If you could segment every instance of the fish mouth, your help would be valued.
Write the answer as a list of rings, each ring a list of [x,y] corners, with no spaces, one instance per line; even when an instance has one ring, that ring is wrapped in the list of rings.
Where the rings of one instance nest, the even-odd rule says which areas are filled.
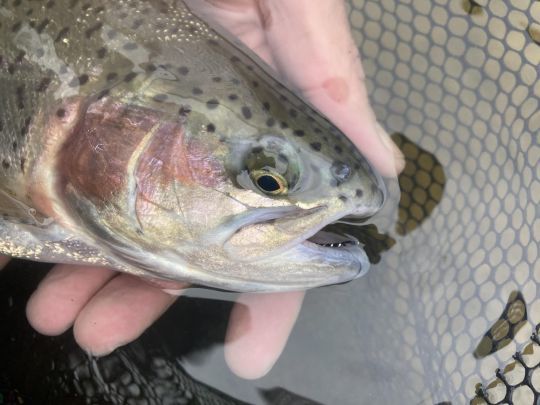
[[[358,219],[358,212],[350,212],[338,211],[330,212],[326,205],[313,208],[307,209],[298,208],[283,210],[283,208],[259,213],[255,210],[246,218],[242,222],[224,243],[224,247],[230,257],[239,262],[268,264],[281,262],[291,264],[303,265],[313,268],[313,273],[319,273],[318,277],[333,277],[332,283],[344,282],[361,276],[369,270],[369,261],[358,239],[352,235],[342,232],[335,225],[352,214]],[[374,214],[377,210],[367,209],[361,216],[367,218]]]

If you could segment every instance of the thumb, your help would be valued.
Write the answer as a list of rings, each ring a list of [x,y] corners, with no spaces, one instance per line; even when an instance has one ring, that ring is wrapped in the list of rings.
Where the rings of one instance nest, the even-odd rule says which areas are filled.
[[[351,34],[343,0],[319,0],[315,3],[310,0],[274,0],[267,3],[270,23],[265,27],[267,31],[267,40],[272,51],[272,55],[281,74],[304,93],[305,97],[347,135],[382,174],[388,176],[396,175],[403,168],[404,162],[402,154],[381,126],[377,123],[375,115],[369,103],[363,70],[358,51]]]

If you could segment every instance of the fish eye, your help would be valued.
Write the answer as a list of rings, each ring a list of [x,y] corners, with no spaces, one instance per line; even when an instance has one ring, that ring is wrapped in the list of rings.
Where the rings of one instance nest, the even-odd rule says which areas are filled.
[[[250,176],[253,182],[260,190],[266,194],[273,195],[282,195],[288,193],[288,182],[283,176],[278,173],[268,170],[256,170],[250,173]]]

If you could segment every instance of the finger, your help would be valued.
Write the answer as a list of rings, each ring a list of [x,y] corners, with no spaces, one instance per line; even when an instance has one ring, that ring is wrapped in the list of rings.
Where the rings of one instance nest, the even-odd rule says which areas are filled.
[[[4,268],[7,263],[9,262],[10,258],[11,257],[0,255],[0,270]]]
[[[95,355],[106,355],[115,349],[136,339],[156,320],[161,316],[176,298],[158,289],[151,286],[143,280],[123,274],[114,278],[101,289],[89,302],[80,313],[75,322],[74,329],[75,339],[81,347]]]
[[[108,269],[99,267],[68,265],[57,265],[42,281],[27,303],[26,312],[28,320],[34,329],[45,335],[57,335],[62,333],[72,326],[76,318],[82,309],[96,292],[106,284],[116,273]]]
[[[225,342],[225,358],[228,365],[233,372],[242,378],[255,379],[264,376],[274,365],[284,348],[299,313],[304,296],[304,292],[289,292],[287,293],[255,294],[245,294],[240,297],[232,312]]]
[[[310,0],[275,0],[267,3],[272,23],[267,28],[267,40],[273,52],[274,59],[281,73],[286,77],[304,93],[311,103],[321,110],[337,126],[344,131],[364,154],[384,175],[391,176],[402,170],[404,162],[402,155],[384,130],[378,124],[369,103],[364,74],[358,51],[351,34],[343,0],[317,0],[316,5]]]
[[[262,29],[265,25],[266,19],[266,8],[265,3],[258,0],[186,0],[190,8],[207,21],[212,23],[213,26],[218,25],[222,27],[239,39],[267,63],[273,65],[272,55],[269,50],[264,30]]]

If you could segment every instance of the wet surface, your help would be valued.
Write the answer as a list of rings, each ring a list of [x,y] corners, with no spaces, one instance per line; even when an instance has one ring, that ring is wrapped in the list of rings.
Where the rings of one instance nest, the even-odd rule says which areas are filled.
[[[135,362],[137,352],[179,363],[191,376],[233,397],[251,403],[309,403],[306,398],[323,403],[357,404],[386,403],[416,404],[465,403],[474,398],[475,404],[507,402],[533,403],[537,395],[540,355],[535,329],[540,317],[538,244],[540,240],[540,195],[539,148],[540,48],[533,33],[540,22],[539,1],[427,1],[351,1],[350,19],[364,62],[371,97],[380,122],[394,134],[403,134],[412,143],[403,149],[411,160],[399,182],[407,197],[401,200],[397,184],[390,184],[390,203],[377,219],[367,250],[375,266],[367,276],[348,284],[311,290],[285,352],[268,376],[253,382],[240,380],[226,369],[221,343],[233,296],[203,291],[195,292],[213,300],[182,300],[135,345],[138,351],[125,352],[131,368],[149,376],[139,386],[152,387],[153,370]],[[0,274],[3,294],[2,362],[9,365],[2,378],[17,395],[46,399],[51,386],[35,382],[51,371],[53,356],[69,358],[59,339],[36,337],[24,320],[24,301],[42,271],[16,266]],[[488,331],[492,347],[475,353]]]

